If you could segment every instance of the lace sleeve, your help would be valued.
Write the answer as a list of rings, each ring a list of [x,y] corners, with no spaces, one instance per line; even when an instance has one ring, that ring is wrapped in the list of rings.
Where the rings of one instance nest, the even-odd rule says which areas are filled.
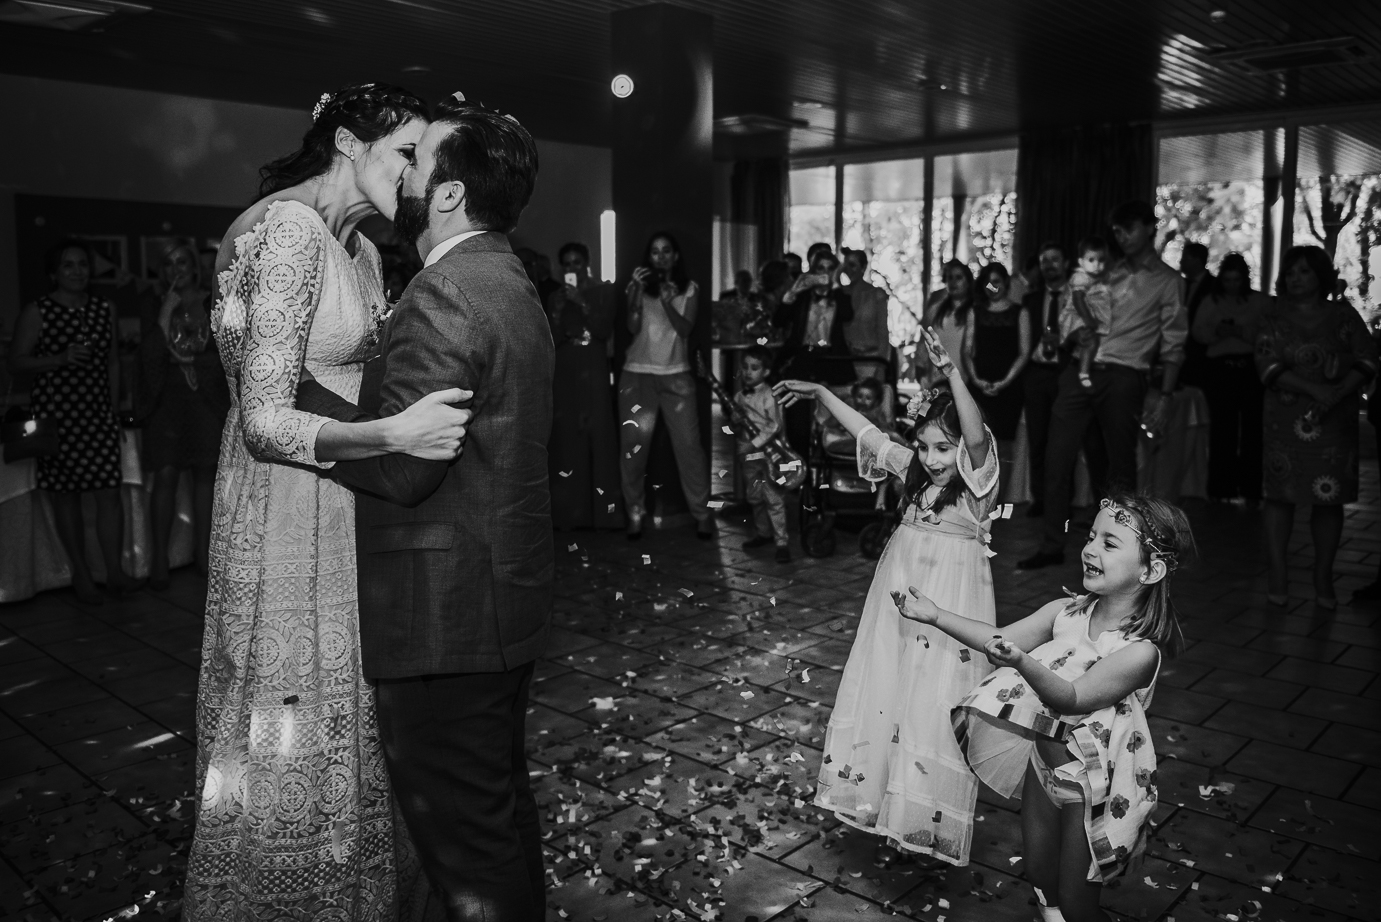
[[[247,272],[245,339],[239,381],[244,439],[253,456],[262,460],[293,462],[327,469],[332,463],[316,461],[315,444],[318,431],[329,419],[294,409],[295,394],[305,354],[308,336],[320,294],[325,256],[323,227],[292,209],[280,208],[261,228],[254,243]]]
[[[875,483],[886,480],[889,475],[895,475],[905,480],[914,453],[909,448],[897,444],[886,437],[876,425],[870,425],[857,436],[857,463],[860,476]]]
[[[956,460],[958,472],[968,490],[974,514],[980,521],[984,520],[996,505],[1000,496],[1000,491],[996,489],[1000,473],[996,442],[990,430],[985,427],[985,435],[988,447],[986,460],[981,468],[974,468],[963,439],[961,438]]]

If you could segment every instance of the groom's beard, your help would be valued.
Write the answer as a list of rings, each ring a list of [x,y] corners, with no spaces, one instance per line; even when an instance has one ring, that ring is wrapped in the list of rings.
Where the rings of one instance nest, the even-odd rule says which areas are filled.
[[[398,194],[398,203],[394,219],[395,231],[407,245],[415,247],[422,234],[428,229],[430,219],[428,199],[407,195],[400,187]]]

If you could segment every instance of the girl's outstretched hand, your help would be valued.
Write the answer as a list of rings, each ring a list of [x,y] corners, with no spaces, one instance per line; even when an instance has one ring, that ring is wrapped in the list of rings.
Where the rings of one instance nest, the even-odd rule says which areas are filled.
[[[816,383],[792,379],[788,379],[779,382],[773,386],[773,393],[779,404],[787,408],[804,399],[816,399],[825,388],[821,385]]]
[[[1016,667],[1025,654],[1020,648],[1000,636],[994,636],[985,646],[984,651],[990,663],[997,667]]]
[[[895,590],[891,593],[894,603],[903,617],[924,624],[934,624],[938,622],[939,610],[933,601],[921,593],[916,587],[912,586],[909,590],[910,598],[906,594]]]
[[[940,339],[931,327],[922,327],[921,332],[931,366],[947,377],[954,367],[954,363]]]

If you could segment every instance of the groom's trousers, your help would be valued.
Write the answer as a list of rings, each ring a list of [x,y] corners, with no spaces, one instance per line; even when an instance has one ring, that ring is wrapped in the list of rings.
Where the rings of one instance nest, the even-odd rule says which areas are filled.
[[[525,720],[533,662],[503,673],[451,674],[376,681],[377,712],[392,787],[432,887],[432,900],[442,900],[448,922],[541,922],[545,915],[544,871],[537,806],[529,781],[525,749]]]

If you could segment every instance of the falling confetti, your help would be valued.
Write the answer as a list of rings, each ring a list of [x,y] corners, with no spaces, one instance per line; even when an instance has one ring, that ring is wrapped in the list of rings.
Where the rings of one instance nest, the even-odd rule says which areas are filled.
[[[573,471],[559,471],[559,476],[563,478],[567,478],[572,477]]]

